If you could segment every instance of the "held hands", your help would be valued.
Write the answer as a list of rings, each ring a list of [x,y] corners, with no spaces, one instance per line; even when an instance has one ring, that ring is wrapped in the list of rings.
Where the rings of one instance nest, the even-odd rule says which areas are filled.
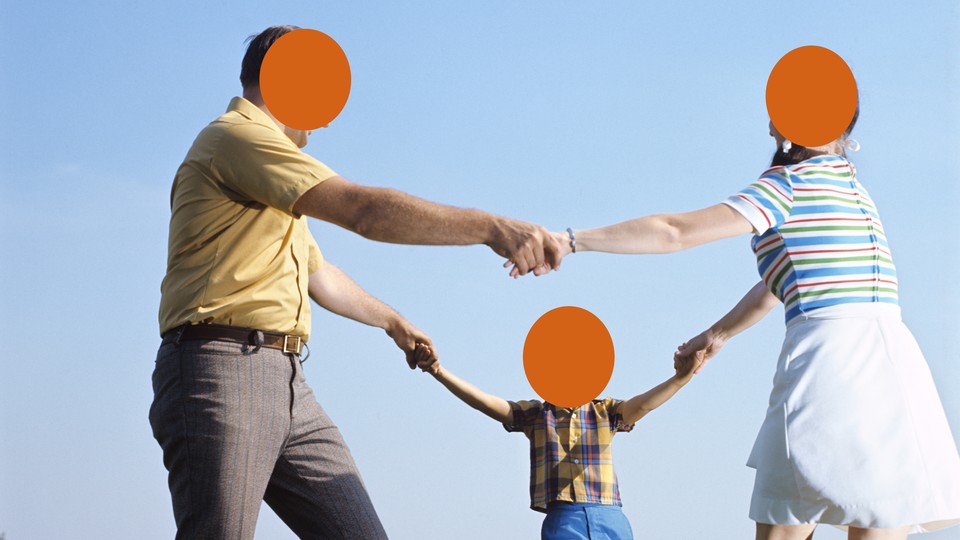
[[[438,360],[438,356],[431,346],[419,342],[414,353],[416,364],[422,371],[435,375],[439,374],[441,366]]]
[[[682,368],[687,369],[690,365],[694,374],[699,373],[710,359],[717,354],[724,345],[726,341],[722,336],[716,334],[710,330],[706,330],[688,341],[680,345],[674,355],[674,366],[680,376]]]
[[[674,367],[676,371],[676,378],[684,382],[684,383],[688,381],[697,373],[698,373],[703,363],[703,358],[697,354],[679,357],[675,352],[674,359]]]
[[[417,328],[404,318],[398,316],[397,320],[386,329],[386,333],[392,338],[400,349],[404,351],[407,363],[410,369],[414,369],[418,366],[418,362],[416,354],[418,347],[422,346],[427,347],[428,350],[432,350],[432,341],[426,334]]]
[[[511,268],[510,276],[515,278],[533,271],[536,276],[540,276],[558,268],[562,258],[561,252],[562,246],[557,240],[555,236],[542,227],[521,221],[504,218],[498,225],[495,230],[493,239],[487,243],[496,253],[508,259],[503,268]]]
[[[569,234],[565,231],[547,233],[550,238],[551,242],[557,246],[556,260],[556,264],[551,266],[547,261],[528,269],[536,276],[540,276],[548,273],[554,269],[558,269],[564,257],[568,255],[572,252],[572,247]],[[524,274],[518,266],[514,265],[512,261],[507,261],[503,267],[507,268],[513,265],[509,273],[511,277],[516,278]]]

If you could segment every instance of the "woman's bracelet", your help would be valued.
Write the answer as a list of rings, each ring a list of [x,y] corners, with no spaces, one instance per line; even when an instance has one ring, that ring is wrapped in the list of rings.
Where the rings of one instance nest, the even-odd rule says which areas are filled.
[[[576,241],[574,233],[572,229],[573,228],[568,227],[566,230],[569,236],[570,240],[570,244],[572,251],[572,253],[576,253]]]

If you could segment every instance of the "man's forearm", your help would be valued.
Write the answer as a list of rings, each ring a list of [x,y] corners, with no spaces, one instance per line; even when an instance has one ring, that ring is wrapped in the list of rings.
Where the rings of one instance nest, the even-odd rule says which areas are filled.
[[[387,329],[395,322],[401,318],[399,314],[387,305],[368,293],[338,268],[329,262],[324,262],[320,269],[309,277],[309,292],[311,297],[320,306],[334,313],[371,326]]]
[[[334,177],[316,186],[304,194],[294,206],[294,211],[333,223],[373,240],[392,243],[427,245],[457,245],[488,244],[494,241],[509,220],[480,210],[466,209],[431,202],[394,189],[363,186],[351,183],[339,177]]]
[[[363,206],[355,225],[355,232],[369,239],[392,243],[426,245],[463,245],[486,244],[493,242],[502,230],[504,219],[480,210],[459,208],[430,202],[395,190],[383,188],[368,188],[370,194]]]
[[[335,175],[301,194],[291,211],[330,222],[374,240],[393,243],[424,245],[460,245],[485,244],[498,254],[515,264],[520,276],[535,268],[556,269],[560,262],[560,246],[546,230],[539,226],[473,209],[465,209],[435,203],[392,189],[360,186]]]

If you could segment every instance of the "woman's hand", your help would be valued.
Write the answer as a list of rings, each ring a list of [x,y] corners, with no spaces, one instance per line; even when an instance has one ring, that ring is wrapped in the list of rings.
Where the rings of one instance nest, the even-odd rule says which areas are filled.
[[[674,364],[677,379],[684,383],[688,382],[699,370],[704,361],[702,355],[697,354],[680,356],[674,354]]]
[[[695,374],[700,372],[706,365],[709,360],[718,353],[721,348],[725,345],[726,339],[722,336],[709,329],[682,344],[678,348],[674,355],[674,367],[678,370],[690,365],[692,363],[695,367],[693,371]]]
[[[556,265],[552,267],[545,263],[531,269],[535,276],[541,276],[546,274],[555,269],[558,269],[564,257],[572,252],[572,244],[569,234],[565,231],[548,233],[552,239],[559,248],[556,261]],[[504,262],[504,268],[512,267],[509,273],[511,277],[516,278],[521,275],[519,269],[510,261]]]

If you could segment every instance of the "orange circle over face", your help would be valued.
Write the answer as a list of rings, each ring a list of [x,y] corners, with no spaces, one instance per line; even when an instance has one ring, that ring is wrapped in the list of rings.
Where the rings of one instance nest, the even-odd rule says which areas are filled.
[[[770,120],[779,132],[789,141],[807,147],[813,147],[828,144],[841,136],[852,121],[857,105],[857,86],[852,73],[845,61],[830,49],[813,45],[796,48],[784,55],[774,67],[768,79],[766,89],[766,103]]]
[[[261,95],[269,111],[282,123],[294,129],[311,130],[326,126],[341,112],[348,99],[351,83],[350,67],[342,48],[328,35],[313,29],[297,29],[283,35],[270,46],[261,65],[260,80]]]
[[[566,306],[554,309],[544,314],[534,323],[527,336],[523,351],[524,370],[529,382],[537,394],[546,401],[561,407],[576,408],[596,398],[609,382],[614,366],[614,347],[610,335],[602,321],[589,311],[578,307]]]

